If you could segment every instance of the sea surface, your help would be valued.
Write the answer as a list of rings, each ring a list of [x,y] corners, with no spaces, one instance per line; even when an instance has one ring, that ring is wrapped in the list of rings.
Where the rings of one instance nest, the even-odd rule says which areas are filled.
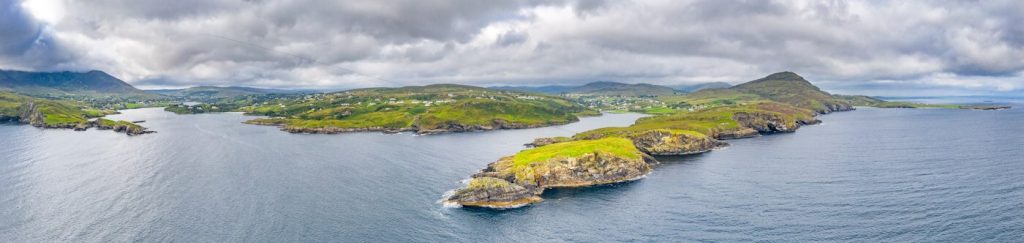
[[[712,241],[1017,242],[1024,238],[1024,110],[985,111],[929,109],[862,109],[822,116],[823,124],[805,127],[795,133],[728,141],[732,146],[701,155],[658,158],[663,163],[643,180],[614,185],[577,189],[548,190],[542,203],[509,211],[443,207],[438,199],[486,164],[522,149],[522,145],[537,137],[567,135],[593,128],[630,125],[637,114],[609,114],[558,127],[429,136],[369,133],[330,135],[289,134],[272,127],[240,124],[250,118],[237,113],[177,115],[157,109],[127,110],[113,118],[139,121],[158,133],[132,137],[108,131],[44,130],[22,125],[0,125],[0,242],[122,242],[126,241],[163,242],[451,242],[508,241],[531,242],[566,241]]]

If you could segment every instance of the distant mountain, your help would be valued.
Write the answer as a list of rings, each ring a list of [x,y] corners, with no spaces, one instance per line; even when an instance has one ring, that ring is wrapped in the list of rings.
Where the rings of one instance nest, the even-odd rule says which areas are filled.
[[[266,89],[247,87],[230,86],[226,87],[210,86],[199,86],[182,89],[174,89],[146,90],[145,92],[175,97],[181,97],[197,99],[211,99],[230,98],[247,95],[270,94],[285,94],[304,93],[304,91],[270,89]]]
[[[545,86],[506,86],[488,87],[492,89],[550,94],[571,94],[584,95],[607,96],[666,96],[681,93],[670,87],[643,83],[639,84],[632,84],[604,81],[598,81],[579,86],[565,86],[561,85]]]
[[[813,110],[820,113],[828,113],[834,111],[852,110],[852,105],[847,101],[839,98],[821,90],[802,77],[792,72],[779,72],[760,79],[755,80],[735,86],[730,89],[746,93],[755,94],[774,101],[791,104],[795,106]]]
[[[542,93],[547,94],[559,94],[566,93],[580,86],[560,86],[556,85],[554,86],[502,86],[490,87],[488,88],[499,90],[515,91],[524,92]]]
[[[677,91],[670,87],[643,83],[637,84],[629,84],[614,82],[600,81],[602,82],[595,82],[571,89],[567,93],[587,95],[608,96],[668,96],[683,93]]]
[[[405,131],[427,134],[541,127],[574,122],[582,115],[596,115],[600,113],[561,97],[505,91],[465,85],[447,84],[390,88],[370,88],[288,97],[279,97],[255,102],[246,100],[241,101],[235,111],[242,111],[248,114],[269,116],[274,118],[262,118],[246,122],[252,124],[281,126],[282,130],[298,133],[336,133],[366,131],[401,132]],[[186,111],[175,106],[170,111],[180,113],[196,113],[190,110]]]
[[[733,86],[729,83],[721,82],[707,82],[709,83],[704,83],[685,85],[680,85],[672,87],[679,91],[689,92],[694,92],[702,90],[711,89],[720,89],[729,88]]]
[[[87,72],[33,72],[0,70],[0,89],[32,95],[44,95],[53,96],[76,95],[90,96],[99,95],[145,95],[144,92],[123,81],[104,72],[95,70]]]

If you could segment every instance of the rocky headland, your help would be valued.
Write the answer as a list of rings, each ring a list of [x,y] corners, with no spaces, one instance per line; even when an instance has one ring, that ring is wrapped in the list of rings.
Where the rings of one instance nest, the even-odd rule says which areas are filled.
[[[782,72],[737,86],[729,90],[698,93],[680,100],[688,102],[707,102],[698,109],[642,118],[630,126],[601,128],[579,133],[571,137],[538,138],[526,145],[530,148],[492,163],[472,177],[465,187],[456,190],[444,199],[444,203],[475,207],[507,208],[527,205],[541,201],[541,196],[545,189],[564,187],[581,187],[616,183],[639,179],[654,169],[658,162],[651,156],[674,156],[704,153],[729,145],[721,140],[746,138],[781,133],[793,133],[803,126],[822,123],[816,116],[834,112],[855,110],[852,103],[822,91],[794,73]]]
[[[277,126],[280,130],[292,133],[321,134],[334,134],[360,132],[372,132],[393,133],[412,132],[421,135],[427,135],[453,133],[478,132],[497,130],[516,129],[526,129],[568,124],[569,123],[578,121],[578,117],[573,119],[569,119],[562,121],[550,121],[542,123],[531,124],[511,122],[501,119],[493,119],[490,124],[478,125],[463,124],[455,121],[450,121],[434,125],[422,125],[416,124],[406,127],[389,127],[379,126],[357,127],[319,126],[298,126],[290,124],[291,122],[285,118],[268,118],[245,121],[246,124],[258,125]]]
[[[90,128],[96,128],[100,130],[111,130],[132,136],[153,133],[146,128],[127,121],[114,121],[102,118],[97,118],[93,120],[86,120],[87,117],[78,117],[70,115],[59,115],[47,114],[45,110],[55,110],[50,107],[46,107],[35,102],[27,102],[18,107],[18,116],[0,117],[0,120],[22,123],[41,128],[58,129],[72,129],[76,131],[84,131]]]
[[[474,175],[464,188],[457,190],[444,200],[447,203],[465,206],[500,208],[518,207],[542,201],[541,195],[546,188],[582,187],[616,183],[638,179],[650,172],[657,161],[643,153],[633,146],[631,141],[621,138],[606,138],[597,140],[576,141],[553,144],[523,151],[513,156],[504,157],[490,164],[484,169]]]

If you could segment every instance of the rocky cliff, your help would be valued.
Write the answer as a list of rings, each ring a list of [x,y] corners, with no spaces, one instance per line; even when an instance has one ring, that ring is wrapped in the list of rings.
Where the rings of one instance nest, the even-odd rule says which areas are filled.
[[[499,208],[512,208],[542,201],[543,199],[539,197],[540,191],[528,189],[520,185],[501,179],[490,177],[478,177],[471,180],[465,188],[456,191],[446,199],[446,201],[464,206]]]
[[[615,183],[638,179],[650,172],[656,160],[641,153],[630,145],[629,140],[618,138],[611,138],[594,141],[577,141],[561,143],[523,151],[515,156],[504,157],[490,164],[484,169],[477,173],[466,187],[458,190],[444,201],[465,206],[492,207],[499,208],[519,206],[540,201],[538,196],[547,188],[580,187]],[[556,155],[534,159],[536,155],[549,152],[570,153],[570,156]],[[617,153],[593,148],[605,145],[622,149]],[[623,149],[619,146],[629,146]]]
[[[560,125],[578,121],[578,118],[569,120],[565,122],[551,122],[540,124],[531,124],[515,123],[500,119],[493,120],[491,124],[481,125],[469,125],[456,122],[447,122],[431,126],[421,126],[415,124],[409,127],[390,127],[376,126],[349,128],[332,126],[311,127],[309,126],[298,126],[289,124],[290,120],[282,118],[265,118],[246,121],[243,123],[257,125],[278,126],[283,131],[294,133],[325,134],[333,134],[357,132],[378,132],[389,133],[412,132],[422,135],[426,135],[452,133],[475,132],[508,129],[524,129]]]
[[[681,155],[701,153],[707,152],[719,147],[726,146],[728,144],[719,141],[703,134],[687,131],[676,131],[665,129],[657,129],[631,136],[630,137],[636,147],[641,151],[650,155]]]
[[[47,127],[44,121],[45,117],[40,111],[39,113],[38,107],[35,102],[27,102],[20,105],[17,113],[19,113],[18,117],[20,122],[29,124],[36,127]]]
[[[95,127],[100,130],[112,130],[116,132],[120,132],[132,136],[151,133],[155,133],[154,131],[150,131],[146,128],[138,125],[131,122],[125,121],[114,121],[106,119],[100,118],[95,120],[88,123],[90,127]],[[87,128],[82,128],[83,131]]]
[[[59,122],[46,122],[46,114],[40,111],[39,105],[34,102],[27,102],[18,107],[18,117],[10,117],[4,119],[11,120],[15,120],[19,122],[42,128],[53,128],[72,129],[76,131],[83,131],[94,127],[101,130],[112,130],[134,136],[149,133],[155,133],[146,128],[130,122],[124,121],[113,121],[101,118],[91,121],[86,121],[85,118],[75,119],[69,121]]]
[[[541,124],[530,124],[516,123],[501,119],[493,119],[489,125],[467,125],[456,122],[447,122],[440,125],[429,127],[417,125],[412,128],[417,134],[425,135],[434,134],[473,132],[509,129],[523,129],[543,127],[566,124],[578,121],[578,118],[574,117],[564,122],[559,122],[553,121]]]

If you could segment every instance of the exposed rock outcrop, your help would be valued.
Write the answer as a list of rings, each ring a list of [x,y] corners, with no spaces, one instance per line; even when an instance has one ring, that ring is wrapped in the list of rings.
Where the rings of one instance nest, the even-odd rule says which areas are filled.
[[[246,121],[243,123],[257,125],[278,126],[283,131],[291,133],[326,134],[333,134],[357,132],[377,132],[390,133],[413,132],[423,135],[470,132],[476,132],[507,129],[522,129],[543,127],[566,124],[572,122],[578,121],[578,119],[565,122],[552,122],[541,124],[527,124],[510,122],[505,120],[496,119],[489,125],[467,125],[455,122],[449,122],[429,127],[422,127],[418,125],[414,125],[410,127],[384,127],[380,126],[353,128],[329,127],[305,127],[289,125],[287,119],[275,118],[268,119],[258,119]]]
[[[551,122],[540,124],[530,124],[516,123],[501,119],[494,119],[490,125],[467,125],[455,122],[448,122],[438,126],[428,127],[424,127],[421,125],[415,125],[410,129],[422,135],[451,133],[474,132],[509,129],[523,129],[543,127],[566,124],[578,121],[578,118],[574,117],[564,122]]]
[[[959,106],[960,109],[981,110],[1004,110],[1013,108],[1011,106],[997,105],[962,105],[964,106]]]
[[[46,127],[45,121],[45,117],[42,113],[38,111],[38,108],[35,102],[27,102],[20,105],[18,110],[20,122],[29,124],[36,127]]]
[[[516,163],[515,156],[504,157],[492,163],[476,174],[467,186],[454,192],[445,202],[467,206],[501,208],[515,207],[541,201],[539,196],[545,189],[554,188],[580,187],[616,183],[638,179],[650,172],[653,164],[657,163],[653,158],[638,152],[633,156],[624,156],[598,151],[571,157],[559,156],[544,160],[525,163]]]
[[[116,132],[120,132],[132,136],[151,133],[155,133],[154,131],[150,131],[146,128],[130,122],[124,121],[114,121],[106,119],[100,118],[89,123],[91,127],[95,127],[100,130],[112,130]]]
[[[505,180],[491,177],[478,177],[471,180],[466,188],[455,191],[447,200],[464,206],[499,208],[512,208],[542,201],[543,199],[539,196],[540,192],[536,190],[531,190],[524,187]]]
[[[822,114],[827,114],[833,112],[850,111],[855,110],[855,107],[851,104],[844,102],[837,102],[833,103],[829,103],[824,105],[827,107],[827,111],[823,112],[819,112]]]
[[[741,128],[730,130],[713,132],[712,134],[715,138],[720,140],[739,139],[756,137],[760,135],[759,131],[752,128],[746,127],[741,127]]]
[[[783,133],[795,132],[801,124],[812,122],[814,123],[821,122],[816,120],[810,121],[788,120],[784,117],[777,114],[757,112],[738,112],[733,115],[733,118],[740,126],[750,128],[755,130],[762,134]]]
[[[681,155],[701,153],[707,152],[719,147],[726,146],[727,144],[702,134],[694,132],[674,131],[666,129],[659,129],[657,130],[652,130],[636,135],[630,137],[636,147],[643,152],[652,155]]]
[[[525,144],[524,145],[528,147],[537,147],[544,146],[556,143],[571,141],[572,141],[572,138],[566,137],[546,137],[542,138],[538,138],[533,141],[533,142]]]

